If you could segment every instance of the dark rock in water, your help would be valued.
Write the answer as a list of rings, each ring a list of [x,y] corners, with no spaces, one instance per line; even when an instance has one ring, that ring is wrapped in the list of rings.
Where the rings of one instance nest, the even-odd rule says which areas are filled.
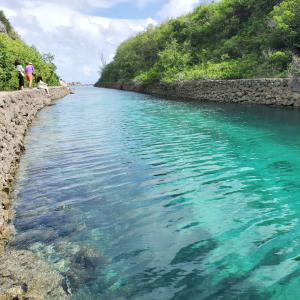
[[[217,247],[217,243],[215,240],[211,239],[207,239],[199,242],[194,243],[183,248],[179,251],[173,259],[171,263],[172,264],[176,264],[188,261],[200,261],[211,251]]]
[[[67,294],[70,295],[72,294],[70,284],[68,279],[66,278],[65,277],[62,283],[62,287]]]
[[[73,264],[78,264],[85,268],[89,269],[93,269],[102,264],[103,264],[104,260],[99,251],[91,247],[83,246],[79,250],[74,257]]]
[[[260,263],[260,265],[267,266],[279,265],[284,259],[284,255],[280,253],[280,248],[273,248],[268,251],[261,260]]]
[[[81,269],[80,270],[76,270],[76,272],[72,271],[73,272],[68,272],[66,276],[69,278],[71,286],[72,286],[72,290],[75,291],[79,290],[82,286],[86,286],[93,282],[94,282],[97,277],[97,275],[89,272],[87,270]]]
[[[287,171],[292,171],[293,167],[291,163],[287,161],[277,161],[268,165],[269,168],[282,170]]]
[[[48,242],[44,243],[39,242],[34,244],[29,248],[42,259],[48,262],[61,274],[65,277],[65,281],[62,282],[62,287],[67,294],[71,293],[71,286],[73,291],[80,289],[83,285],[87,285],[95,280],[101,271],[103,266],[108,262],[97,248],[91,245],[81,245],[77,243],[71,242],[66,239],[58,239],[55,243],[48,247]]]
[[[58,235],[56,231],[51,228],[42,228],[44,229],[39,229],[27,231],[21,234],[21,233],[17,235],[16,239],[12,240],[11,244],[12,246],[16,246],[20,248],[26,247],[26,245],[29,245],[38,242],[46,242],[48,243],[53,241],[57,239]]]
[[[60,270],[69,280],[73,290],[79,289],[83,284],[87,284],[94,281],[98,277],[97,269],[101,270],[101,266],[108,262],[101,253],[94,246],[80,245],[72,242],[64,241],[60,241],[56,246],[56,252],[62,253],[65,261],[65,265],[69,265],[66,271]]]
[[[26,251],[13,251],[11,252],[7,252],[0,256],[0,300],[6,300],[17,299],[22,300],[29,299],[34,300],[49,299],[54,299],[58,300],[69,299],[67,294],[62,287],[63,283],[63,277],[60,275],[44,262],[40,260],[30,252]]]
[[[70,224],[65,224],[59,228],[58,229],[58,233],[59,237],[66,237],[71,235],[75,233],[77,233],[78,235],[79,230],[79,226],[77,224],[69,223]]]

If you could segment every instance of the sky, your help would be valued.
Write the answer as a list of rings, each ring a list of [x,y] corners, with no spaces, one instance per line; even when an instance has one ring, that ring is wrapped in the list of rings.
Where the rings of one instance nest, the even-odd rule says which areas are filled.
[[[68,81],[79,81],[83,83],[95,83],[99,76],[100,57],[104,56],[107,61],[111,61],[119,44],[126,39],[144,30],[150,25],[156,25],[164,21],[191,11],[198,5],[209,0],[0,0],[0,10],[3,10],[23,40],[29,45],[33,45],[41,52],[54,54],[59,76]]]

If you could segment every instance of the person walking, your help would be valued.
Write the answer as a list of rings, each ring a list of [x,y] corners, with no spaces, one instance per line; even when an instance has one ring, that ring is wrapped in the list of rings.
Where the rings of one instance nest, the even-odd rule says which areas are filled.
[[[35,69],[34,68],[33,64],[30,62],[29,62],[26,67],[25,70],[26,78],[28,82],[29,80],[29,88],[32,88],[33,77],[33,73]]]
[[[24,80],[25,74],[24,74],[25,72],[23,67],[19,60],[16,60],[15,62],[15,66],[18,73],[19,90],[23,90],[24,88]]]

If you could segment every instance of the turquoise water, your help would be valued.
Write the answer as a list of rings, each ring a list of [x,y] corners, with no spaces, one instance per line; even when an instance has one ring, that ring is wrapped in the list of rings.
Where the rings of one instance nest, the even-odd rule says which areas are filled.
[[[299,133],[300,110],[227,104],[187,102],[162,99],[128,92],[80,87],[76,93],[41,111],[27,137],[27,150],[22,159],[15,192],[16,234],[10,247],[31,250],[54,266],[65,278],[66,285],[72,292],[72,299],[133,299],[143,300],[170,299],[174,300],[225,299],[300,299],[300,137]]]

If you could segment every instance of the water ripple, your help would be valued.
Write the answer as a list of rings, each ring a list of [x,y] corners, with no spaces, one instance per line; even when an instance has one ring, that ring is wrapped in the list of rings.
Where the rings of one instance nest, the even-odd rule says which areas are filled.
[[[297,299],[300,292],[299,276],[300,238],[300,185],[298,181],[300,170],[299,156],[300,142],[298,131],[300,116],[299,111],[250,106],[213,104],[164,100],[149,96],[109,90],[82,88],[75,94],[40,113],[27,139],[27,151],[22,160],[15,194],[16,234],[10,247],[30,249],[49,262],[70,281],[74,299],[132,299],[136,300],[181,299]]]

